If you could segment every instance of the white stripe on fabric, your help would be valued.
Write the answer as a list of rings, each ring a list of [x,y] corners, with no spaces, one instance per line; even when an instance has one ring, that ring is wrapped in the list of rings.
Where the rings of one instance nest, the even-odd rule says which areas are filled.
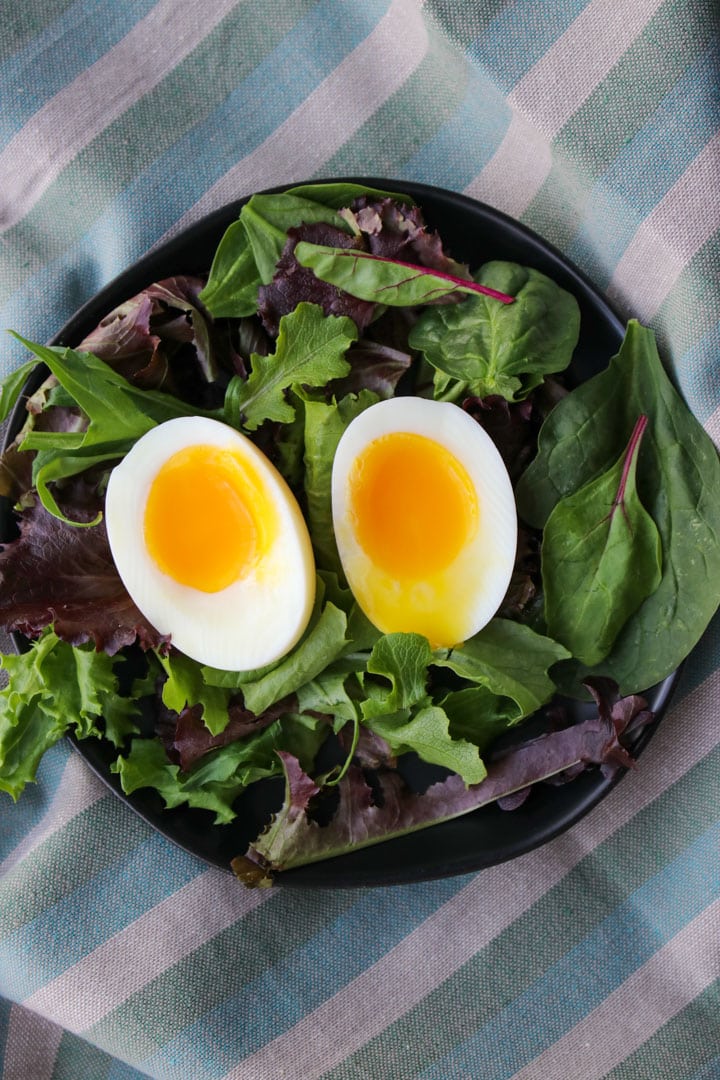
[[[561,1080],[582,1076],[583,1080],[602,1080],[610,1070],[624,1061],[718,978],[720,971],[720,954],[717,931],[720,920],[720,900],[717,900],[689,923],[572,1029],[515,1075],[512,1080]],[[613,1038],[605,1037],[610,1030]]]
[[[2,1080],[53,1080],[54,1066],[63,1032],[61,1027],[21,1006],[13,1005],[10,1012],[3,1064]]]
[[[494,155],[476,178],[464,189],[466,194],[486,201],[514,217],[521,217],[549,174],[552,163],[551,141],[608,74],[642,31],[664,0],[640,0],[624,8],[622,18],[618,17],[616,0],[592,0],[555,43],[515,86],[506,99],[515,115],[502,142]]]
[[[0,175],[4,178],[0,196],[0,232],[9,229],[28,212],[76,155],[113,121],[163,80],[168,73],[190,53],[237,4],[239,0],[215,0],[211,5],[202,0],[186,0],[179,11],[177,0],[160,0],[148,15],[136,24],[123,39],[46,103],[11,140],[0,154]]]
[[[571,871],[589,852],[611,836],[718,745],[720,738],[713,702],[720,696],[720,672],[715,672],[665,719],[645,752],[635,774],[625,779],[596,809],[571,830],[539,850],[478,874],[472,881],[370,968],[284,1033],[240,1063],[226,1075],[225,1080],[255,1080],[259,1077],[289,1075],[314,1080],[338,1065],[423,1000]],[[389,998],[387,986],[395,988]]]
[[[641,224],[616,268],[608,289],[609,298],[624,306],[631,306],[633,313],[642,321],[648,321],[654,316],[689,261],[720,227],[720,134],[717,134],[691,163],[683,174]]]
[[[73,752],[66,763],[60,782],[47,810],[40,821],[25,835],[20,843],[6,857],[0,864],[0,877],[10,871],[17,863],[54,834],[66,827],[70,821],[104,797],[110,795],[109,790],[89,768],[77,753]]]
[[[275,185],[297,181],[311,175],[347,142],[358,129],[398,90],[424,59],[429,48],[429,36],[422,16],[420,0],[393,0],[387,12],[364,41],[342,61],[269,137],[225,174],[188,210],[162,239],[161,243],[207,213],[243,195],[267,187],[270,181]]]
[[[60,975],[25,1000],[24,1005],[44,1015],[49,1015],[66,1029],[78,1033],[98,1022],[137,991],[274,895],[271,890],[250,890],[242,887],[234,877],[214,868],[206,871],[142,915]]]

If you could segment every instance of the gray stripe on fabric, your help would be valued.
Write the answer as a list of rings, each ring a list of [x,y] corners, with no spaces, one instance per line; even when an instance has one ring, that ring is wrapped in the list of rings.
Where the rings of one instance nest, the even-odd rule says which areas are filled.
[[[142,915],[27,999],[24,1004],[41,1014],[50,1015],[67,1030],[77,1033],[91,1027],[144,986],[276,894],[268,890],[248,890],[233,877],[216,869],[209,869]],[[128,957],[142,957],[142,964],[128,965]]]
[[[465,189],[465,194],[488,202],[514,217],[520,217],[537,193],[548,175],[552,164],[551,141],[618,62],[661,5],[662,0],[640,0],[624,9],[622,18],[617,18],[617,0],[592,0],[555,43],[516,85],[506,99],[515,113],[503,141],[489,162]],[[583,57],[583,63],[577,63],[578,55]]]
[[[11,851],[0,864],[0,877],[11,870],[18,862],[52,835],[60,831],[76,816],[109,794],[108,788],[101,782],[77,754],[73,753],[66,763],[59,785],[43,817],[23,838],[16,848]]]
[[[424,59],[429,49],[429,36],[422,16],[420,0],[393,0],[387,12],[368,35],[270,136],[226,173],[189,209],[160,241],[161,243],[210,211],[245,194],[267,187],[269,176],[274,184],[291,183],[313,174],[398,90]],[[352,94],[345,93],[346,87],[352,87]]]
[[[716,746],[720,740],[714,703],[720,693],[720,670],[680,702],[676,710],[665,718],[642,758],[641,766],[575,827],[546,846],[513,861],[481,872],[471,882],[366,971],[298,1023],[232,1069],[223,1080],[248,1080],[268,1076],[302,1076],[304,1080],[316,1080],[389,1027],[453,974],[557,883],[592,850],[615,833]],[[387,994],[388,985],[395,989],[391,999]]]
[[[545,1051],[514,1075],[513,1080],[565,1080],[569,1077],[582,1076],[584,1080],[599,1080],[650,1038],[716,980],[720,971],[720,941],[717,930],[720,920],[720,900],[716,900],[661,948],[579,1023]],[[612,1040],[604,1036],[612,1030]]]
[[[172,69],[192,51],[237,4],[238,0],[216,0],[211,5],[202,0],[186,0],[180,13],[176,0],[160,0],[148,15],[137,23],[123,39],[46,103],[11,140],[0,154],[0,174],[4,178],[0,197],[0,231],[5,231],[14,225],[26,214],[74,157],[112,122],[145,94],[159,84]]]
[[[689,261],[720,227],[720,134],[717,134],[691,163],[682,175],[641,224],[616,267],[608,289],[608,296],[615,302],[625,306],[632,304],[632,310],[641,321],[648,321],[654,316]]]
[[[14,1004],[11,1008],[3,1063],[2,1080],[51,1080],[54,1072],[54,1065],[64,1030],[56,1024],[36,1014],[24,1007]]]

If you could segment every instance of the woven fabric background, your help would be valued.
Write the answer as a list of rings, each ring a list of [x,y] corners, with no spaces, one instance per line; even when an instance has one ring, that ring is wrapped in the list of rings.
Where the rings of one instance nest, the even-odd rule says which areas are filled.
[[[156,834],[109,792],[63,742],[46,755],[34,786],[16,804],[0,800],[0,1056],[3,1080],[125,1080],[146,1076],[172,1080],[358,1080],[595,1080],[718,1080],[720,1071],[720,622],[716,620],[687,664],[673,706],[635,772],[574,829],[537,851],[476,875],[384,889],[246,891]],[[668,367],[693,411],[720,443],[720,16],[714,0],[426,0],[112,0],[29,0],[0,8],[0,325],[42,340],[54,333],[83,302],[147,250],[215,207],[260,188],[313,177],[368,175],[421,181],[467,193],[526,222],[578,264],[627,316],[637,316],[656,330]],[[23,361],[23,352],[6,336],[0,350],[0,376]]]

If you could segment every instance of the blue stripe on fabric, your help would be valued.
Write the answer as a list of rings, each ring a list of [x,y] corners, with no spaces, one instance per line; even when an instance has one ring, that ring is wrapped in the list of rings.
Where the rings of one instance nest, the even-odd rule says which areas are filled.
[[[664,868],[638,888],[590,933],[512,1002],[479,1028],[474,1036],[455,1047],[453,1051],[418,1075],[425,1080],[443,1080],[455,1076],[482,1076],[484,1080],[506,1080],[573,1027],[720,895],[720,865],[717,854],[720,837],[720,822],[716,823]],[[522,1038],[508,1040],[507,1032],[522,1031]]]
[[[158,834],[153,833],[147,840],[139,844],[128,854],[85,882],[28,923],[7,935],[0,943],[0,994],[3,986],[12,986],[14,994],[26,997],[60,974],[147,911],[196,877],[201,866],[198,860],[183,851]],[[30,958],[25,970],[19,970],[21,957]]]
[[[112,4],[87,5],[86,0],[77,0],[63,14],[46,26],[20,49],[0,64],[0,142],[5,143],[41,108],[56,94],[120,41],[155,5],[156,0],[117,0]],[[33,69],[42,66],[43,78],[38,80]],[[61,64],[53,59],[61,54]]]
[[[511,120],[512,112],[504,97],[491,81],[472,70],[465,97],[453,114],[431,139],[418,149],[412,157],[404,163],[403,172],[414,180],[459,191],[469,184],[491,158],[502,141]]]
[[[199,1017],[152,1057],[138,1063],[138,1067],[152,1075],[163,1075],[170,1061],[181,1063],[194,1080],[212,1080],[292,1026],[373,964],[462,888],[470,880],[466,876],[412,886],[362,892],[357,903],[312,938],[256,979],[244,985],[241,992]],[[256,1003],[252,1009],[247,1008],[248,1000]]]
[[[243,157],[260,145],[311,93],[370,32],[389,7],[389,0],[367,0],[350,20],[333,0],[321,0],[262,62],[212,113],[169,148],[108,204],[104,213],[78,243],[27,280],[0,310],[0,326],[16,330],[42,341],[60,328],[70,314],[103,285],[140,257],[199,197]],[[12,339],[6,342],[5,364],[19,365],[26,352]],[[322,56],[317,53],[316,41],[323,40]]]
[[[565,0],[561,3],[548,4],[545,0],[519,0],[503,9],[480,35],[468,47],[469,55],[491,73],[494,83],[506,93],[533,67],[587,6],[587,0]]]
[[[715,77],[720,63],[720,46],[716,43],[689,66],[660,104],[650,119],[623,148],[588,195],[585,222],[566,251],[568,257],[581,265],[598,287],[606,288],[614,270],[643,218],[649,214],[707,144],[710,131],[720,122],[720,84]]]
[[[0,792],[0,810],[4,816],[0,832],[0,863],[7,857],[34,827],[38,825],[48,810],[62,777],[66,765],[72,751],[68,743],[62,740],[43,755],[37,771],[35,784],[29,784],[22,793],[17,805],[12,805],[9,796]]]
[[[720,1054],[706,1063],[702,1068],[686,1078],[686,1080],[720,1080]],[[718,987],[720,988],[720,983],[717,983]]]
[[[104,1080],[145,1080],[147,1074],[139,1071],[128,1064],[117,1059],[112,1059]],[[188,1074],[189,1080],[191,1079]]]

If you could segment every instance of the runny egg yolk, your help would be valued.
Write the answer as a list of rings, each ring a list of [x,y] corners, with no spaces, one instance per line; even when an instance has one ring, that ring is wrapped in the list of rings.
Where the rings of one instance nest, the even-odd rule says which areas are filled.
[[[170,456],[157,471],[150,486],[144,514],[144,537],[147,550],[159,569],[179,584],[208,593],[219,592],[256,569],[272,543],[277,527],[276,512],[251,464],[229,449],[208,445],[191,445]]]
[[[350,513],[359,544],[375,568],[394,582],[391,590],[372,588],[373,619],[386,631],[411,630],[426,634],[435,644],[441,639],[454,640],[452,624],[463,601],[457,596],[454,611],[437,611],[448,603],[438,605],[435,598],[447,588],[445,572],[452,566],[477,533],[480,514],[477,492],[465,468],[447,448],[429,437],[409,432],[394,432],[374,438],[356,458],[350,471],[348,487]]]

